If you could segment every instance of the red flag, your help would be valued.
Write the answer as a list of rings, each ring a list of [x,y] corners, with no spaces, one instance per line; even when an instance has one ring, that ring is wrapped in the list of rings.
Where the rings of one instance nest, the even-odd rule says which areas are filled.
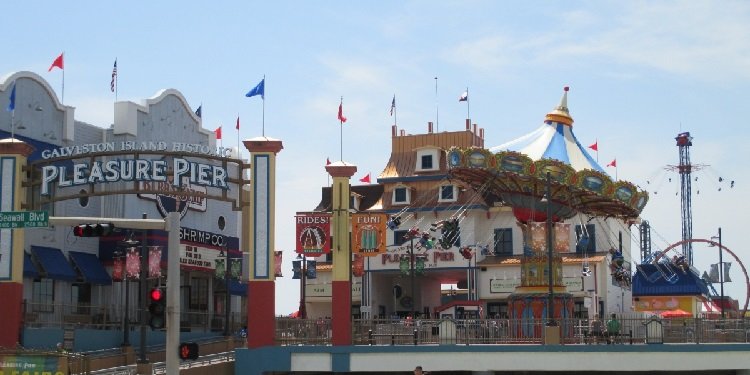
[[[613,159],[613,161],[608,164],[607,163],[607,167],[615,167],[615,168],[617,167],[616,163],[616,159],[617,158]]]
[[[218,140],[222,138],[222,127],[220,126],[214,131],[215,133],[215,138]]]
[[[590,145],[589,148],[595,151],[598,151],[598,139],[594,144]]]
[[[326,164],[326,165],[330,165],[331,163],[330,159],[328,158],[327,157]]]
[[[240,119],[238,115],[236,123],[236,129],[239,130],[240,128]]]
[[[365,183],[371,183],[370,174],[369,172],[365,177],[362,178],[358,181]]]
[[[57,67],[61,69],[64,69],[64,59],[63,57],[64,53],[61,53],[53,62],[49,68],[48,71],[50,71],[55,67]]]
[[[347,121],[347,119],[343,114],[343,110],[342,103],[340,103],[338,110],[338,118],[342,123]]]

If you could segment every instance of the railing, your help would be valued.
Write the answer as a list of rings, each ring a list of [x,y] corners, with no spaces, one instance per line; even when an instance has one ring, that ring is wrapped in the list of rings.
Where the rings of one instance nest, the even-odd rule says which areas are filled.
[[[72,325],[78,328],[113,330],[122,330],[125,314],[114,306],[59,304],[47,304],[24,302],[23,307],[24,315],[24,325],[33,328],[59,328]],[[186,331],[193,330],[207,332],[223,332],[225,317],[224,313],[212,313],[181,310],[181,330]],[[230,333],[236,332],[246,325],[246,314],[242,312],[235,312],[230,314],[229,329]],[[138,326],[142,312],[148,314],[145,310],[131,306],[128,316],[132,329]]]
[[[416,345],[459,344],[464,345],[487,344],[543,344],[544,321],[537,320],[484,319],[450,320],[446,319],[398,320],[389,320],[354,320],[352,328],[352,341],[354,345]],[[745,343],[750,341],[750,321],[739,319],[707,319],[697,318],[659,319],[659,332],[649,331],[646,326],[653,318],[629,318],[620,320],[620,330],[613,342],[639,344],[647,343],[648,336],[659,335],[659,342],[668,343]],[[307,319],[278,318],[276,322],[276,345],[331,345],[331,323],[329,319]],[[579,319],[559,320],[562,344],[582,344],[591,343],[588,339],[591,335],[588,321]],[[606,343],[606,338],[600,338],[599,343]]]

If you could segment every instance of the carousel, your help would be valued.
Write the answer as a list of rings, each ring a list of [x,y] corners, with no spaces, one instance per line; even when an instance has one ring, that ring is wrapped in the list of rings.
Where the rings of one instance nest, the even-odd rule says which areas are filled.
[[[521,283],[509,298],[509,316],[519,322],[524,335],[538,335],[541,327],[531,322],[545,321],[549,326],[573,316],[573,300],[563,284],[561,253],[570,251],[570,224],[563,222],[578,215],[618,219],[629,225],[636,220],[648,201],[648,194],[629,182],[613,180],[584,149],[573,134],[573,120],[567,107],[568,88],[565,87],[560,104],[546,115],[543,125],[531,133],[512,141],[490,149],[474,148],[451,148],[447,154],[450,178],[469,184],[491,206],[510,206],[523,234],[523,248]],[[624,258],[620,249],[611,249],[609,262],[612,274],[619,283],[630,284],[630,272],[624,265]],[[576,245],[583,245],[589,239],[585,231],[577,240]],[[588,265],[584,262],[581,272],[584,277],[591,272]]]

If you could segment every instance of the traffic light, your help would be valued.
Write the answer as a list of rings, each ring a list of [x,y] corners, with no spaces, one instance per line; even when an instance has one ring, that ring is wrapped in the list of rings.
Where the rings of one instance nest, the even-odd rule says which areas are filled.
[[[153,288],[149,294],[149,307],[148,309],[150,314],[149,325],[153,330],[156,330],[165,328],[166,321],[165,316],[166,295],[165,291],[160,288]]]
[[[108,236],[114,232],[115,228],[114,224],[110,223],[100,223],[96,224],[82,224],[74,227],[73,232],[74,236],[81,237],[97,237]]]
[[[194,360],[198,359],[199,355],[199,347],[197,343],[181,343],[179,347],[179,355],[180,359],[185,360]]]

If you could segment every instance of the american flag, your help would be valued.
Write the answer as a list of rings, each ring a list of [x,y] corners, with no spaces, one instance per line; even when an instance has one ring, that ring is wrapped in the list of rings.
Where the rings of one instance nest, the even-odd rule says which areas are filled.
[[[116,83],[117,71],[117,60],[115,60],[112,72],[111,87],[111,91],[114,92],[115,92]]]

